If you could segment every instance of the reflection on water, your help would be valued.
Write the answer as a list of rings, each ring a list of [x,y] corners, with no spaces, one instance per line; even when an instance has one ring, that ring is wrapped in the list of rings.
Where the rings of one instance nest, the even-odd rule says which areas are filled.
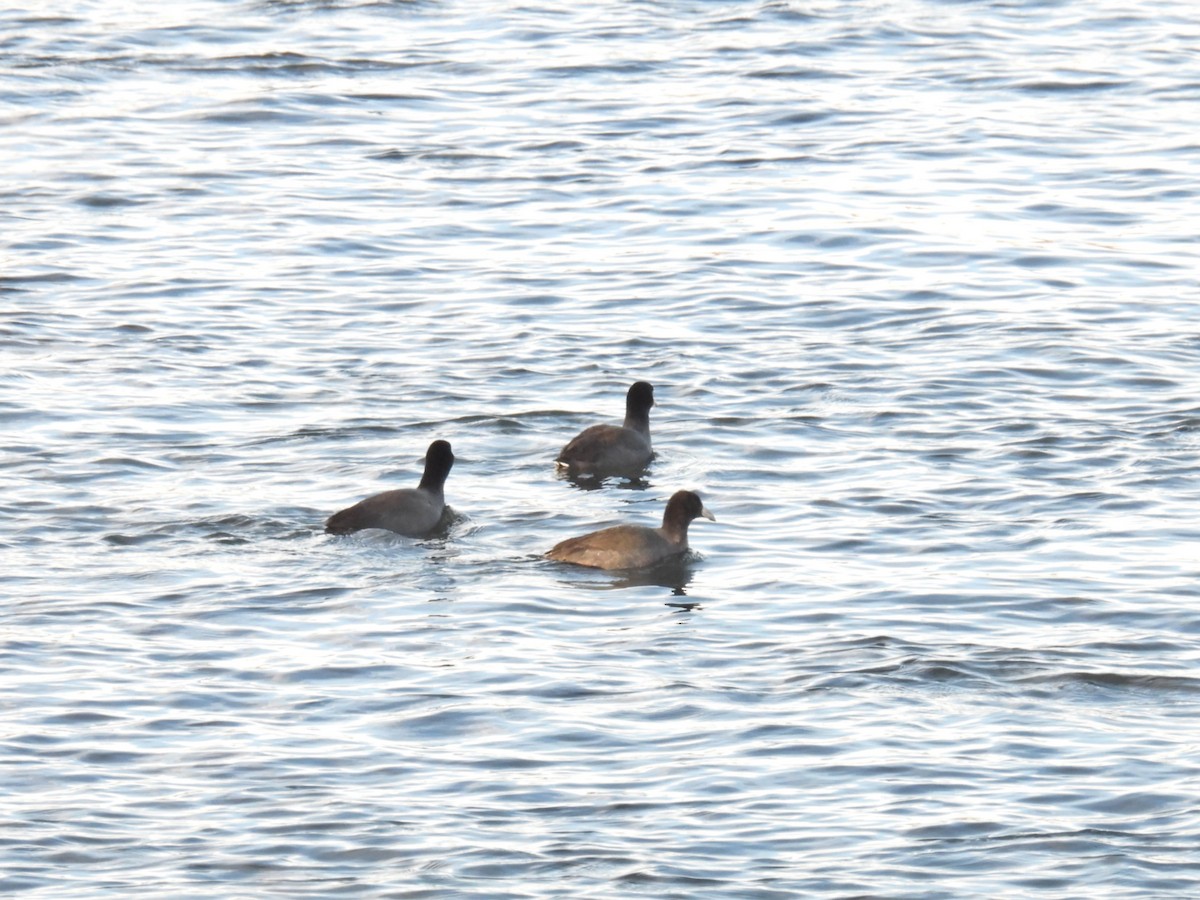
[[[680,603],[671,602],[664,604],[669,607],[676,608],[686,612],[690,612],[696,609],[702,608],[700,602],[682,602]],[[678,593],[682,594],[684,592],[680,591]]]
[[[670,559],[658,565],[641,569],[624,571],[613,583],[614,588],[625,588],[651,586],[669,587],[673,596],[686,596],[686,589],[695,576],[695,563],[691,558]]]
[[[661,587],[670,589],[672,596],[687,596],[686,587],[694,580],[697,563],[694,555],[690,551],[679,557],[670,559],[653,566],[633,569],[601,570],[561,563],[553,564],[564,572],[558,577],[561,583],[576,589],[602,591],[644,587]]]
[[[559,480],[567,482],[583,491],[616,490],[645,491],[652,486],[652,482],[646,477],[612,476],[597,477],[590,475],[567,474],[564,470],[556,470],[556,475]]]

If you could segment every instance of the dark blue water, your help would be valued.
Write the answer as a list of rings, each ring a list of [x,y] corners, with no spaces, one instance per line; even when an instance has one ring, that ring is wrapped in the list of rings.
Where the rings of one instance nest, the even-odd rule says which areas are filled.
[[[0,11],[0,593],[0,891],[34,897],[1186,897],[1200,893],[1200,466],[1200,287],[1198,251],[1200,28],[1189,4],[892,2],[511,4],[113,0]],[[539,558],[558,539],[615,523],[656,524],[668,495],[698,489],[719,521],[693,525],[691,556],[668,571],[609,573],[563,567]],[[455,523],[436,539],[323,535],[324,517],[369,493],[416,484],[426,445],[449,439],[459,458],[445,488]],[[578,485],[555,474],[553,456],[584,425],[620,419],[626,387],[653,381],[656,459],[642,480]]]

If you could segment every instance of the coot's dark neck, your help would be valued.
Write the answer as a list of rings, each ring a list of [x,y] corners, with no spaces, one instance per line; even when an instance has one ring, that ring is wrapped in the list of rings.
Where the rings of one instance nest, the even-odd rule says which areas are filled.
[[[419,487],[424,490],[440,495],[443,490],[444,484],[454,462],[454,456],[445,442],[438,441],[433,444],[427,454],[424,472]]]
[[[449,470],[449,466],[436,466],[431,464],[427,466],[419,485],[420,488],[426,491],[434,493],[442,493]]]
[[[649,409],[636,407],[632,404],[628,404],[626,414],[624,421],[624,427],[634,430],[648,437],[649,435]]]
[[[689,526],[692,518],[687,510],[680,504],[668,504],[664,514],[662,528],[665,535],[675,543],[686,543]]]

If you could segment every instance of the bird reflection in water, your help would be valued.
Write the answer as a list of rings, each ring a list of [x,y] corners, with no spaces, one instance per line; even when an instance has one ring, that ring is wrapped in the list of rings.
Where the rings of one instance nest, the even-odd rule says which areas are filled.
[[[571,581],[573,585],[587,589],[602,591],[642,587],[662,587],[670,589],[671,598],[686,598],[688,586],[693,579],[696,559],[691,551],[653,566],[634,569],[612,570],[587,570],[590,577],[585,580]],[[668,606],[689,610],[696,608],[701,603],[675,599],[667,602]]]
[[[582,491],[595,491],[606,487],[619,490],[645,491],[650,487],[650,483],[647,479],[642,477],[614,476],[598,477],[591,475],[582,475],[570,474],[559,471],[556,476],[561,480],[566,481]]]

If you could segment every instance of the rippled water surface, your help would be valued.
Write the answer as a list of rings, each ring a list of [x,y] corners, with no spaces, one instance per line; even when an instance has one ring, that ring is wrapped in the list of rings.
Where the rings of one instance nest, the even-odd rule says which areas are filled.
[[[0,421],[0,891],[36,897],[1182,897],[1200,895],[1200,254],[1199,21],[1190,2],[544,2],[539,4],[269,0],[100,1],[7,7],[0,15]],[[668,495],[696,488],[719,521],[694,525],[690,557],[663,570],[609,573],[563,567],[539,556],[560,538],[621,522],[656,524]],[[322,534],[325,516],[372,492],[415,484],[431,439],[451,440],[458,460],[446,487],[454,524],[436,539]],[[653,381],[656,459],[642,480],[575,483],[554,474],[553,455],[585,424],[620,419],[627,385]]]

